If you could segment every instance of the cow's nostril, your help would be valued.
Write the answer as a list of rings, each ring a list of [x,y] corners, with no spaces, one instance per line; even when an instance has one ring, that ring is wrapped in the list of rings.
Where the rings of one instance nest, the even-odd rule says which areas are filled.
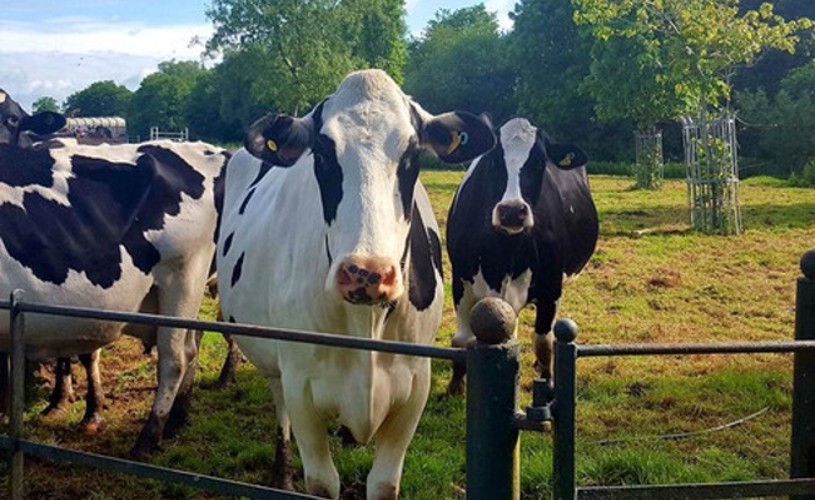
[[[340,268],[337,274],[337,283],[342,286],[352,283],[352,279],[348,272],[344,269]]]
[[[369,283],[374,285],[380,282],[382,276],[378,273],[371,273],[368,277],[368,281]]]
[[[396,271],[394,267],[391,267],[388,271],[383,280],[383,284],[386,286],[392,286],[395,284],[396,280]]]

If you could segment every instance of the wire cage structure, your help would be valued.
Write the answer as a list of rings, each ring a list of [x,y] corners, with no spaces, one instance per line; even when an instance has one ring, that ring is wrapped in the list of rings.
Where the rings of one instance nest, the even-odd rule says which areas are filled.
[[[690,209],[690,223],[693,228],[710,234],[739,235],[743,230],[739,192],[738,149],[735,119],[728,115],[710,122],[703,126],[691,117],[682,117],[684,154],[687,174],[686,178],[688,202]]]
[[[663,186],[664,174],[663,145],[662,140],[662,131],[653,131],[644,132],[640,131],[635,132],[636,158],[635,173],[636,183],[635,187],[645,189],[659,189]]]

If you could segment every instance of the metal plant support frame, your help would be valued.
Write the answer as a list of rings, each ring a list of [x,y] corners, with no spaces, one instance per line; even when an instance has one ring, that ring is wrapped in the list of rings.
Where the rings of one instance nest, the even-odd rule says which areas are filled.
[[[635,174],[637,188],[652,189],[661,189],[664,179],[664,167],[662,133],[661,131],[654,131],[652,132],[635,132],[636,159]]]
[[[702,130],[702,126],[690,117],[682,117],[684,154],[687,170],[686,183],[691,225],[695,229],[712,234],[735,235],[741,234],[743,230],[740,206],[739,189],[738,154],[735,119],[729,116],[707,123],[706,131]]]

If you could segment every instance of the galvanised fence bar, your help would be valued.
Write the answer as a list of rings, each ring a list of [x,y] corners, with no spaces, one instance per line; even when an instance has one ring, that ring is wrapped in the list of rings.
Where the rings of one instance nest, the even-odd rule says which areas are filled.
[[[801,269],[804,276],[798,279],[796,298],[796,313],[795,342],[700,344],[579,345],[574,343],[577,333],[577,326],[571,320],[561,320],[556,324],[555,369],[557,382],[553,400],[549,402],[554,418],[554,495],[556,499],[673,499],[740,498],[770,496],[789,496],[798,500],[815,500],[815,250],[811,250],[801,258]],[[791,480],[643,486],[577,487],[575,477],[575,446],[576,362],[579,357],[755,353],[794,353],[793,396],[791,450]]]
[[[10,430],[8,436],[0,436],[0,448],[8,452],[10,475],[7,495],[13,500],[24,499],[23,466],[24,454],[102,469],[155,480],[186,485],[215,493],[251,498],[282,500],[316,497],[241,482],[47,445],[23,439],[24,375],[25,354],[24,350],[25,314],[39,314],[210,331],[278,340],[309,343],[335,347],[367,350],[466,362],[473,381],[468,391],[467,482],[475,486],[467,488],[467,499],[472,500],[519,499],[518,429],[540,430],[540,424],[528,420],[516,411],[519,353],[518,344],[510,339],[516,317],[498,317],[495,307],[505,303],[478,305],[483,311],[479,316],[484,324],[474,321],[473,326],[478,340],[465,349],[437,347],[400,342],[363,339],[322,333],[287,330],[250,325],[185,319],[149,314],[133,313],[26,302],[22,291],[14,291],[10,301],[0,301],[0,310],[10,311],[11,391]],[[0,370],[9,370],[5,355],[0,355]],[[501,464],[496,466],[494,459],[501,456]]]

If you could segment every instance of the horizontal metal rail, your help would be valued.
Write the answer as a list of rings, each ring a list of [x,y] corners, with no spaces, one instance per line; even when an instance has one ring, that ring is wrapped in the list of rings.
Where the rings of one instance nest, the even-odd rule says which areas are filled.
[[[815,489],[815,478],[802,479],[717,483],[687,484],[648,486],[615,486],[581,487],[577,489],[577,499],[582,500],[641,500],[694,499],[736,498],[772,497],[794,495],[811,495]]]
[[[232,497],[245,497],[257,499],[281,500],[298,499],[317,499],[313,496],[292,492],[199,474],[187,472],[101,455],[45,445],[26,440],[18,440],[18,449],[25,453],[52,460],[72,463],[148,479],[181,484]],[[13,440],[5,436],[0,435],[0,449],[12,450]]]
[[[228,323],[176,318],[162,315],[124,312],[100,309],[66,306],[56,306],[39,303],[20,301],[17,308],[22,312],[142,324],[146,325],[205,330],[254,337],[355,349],[460,361],[465,361],[466,351],[460,348],[447,348],[415,344],[407,342],[366,339],[342,335],[282,329],[235,323]],[[10,309],[9,301],[2,301],[0,305],[0,309]]]
[[[578,357],[601,357],[622,356],[667,355],[718,354],[734,354],[743,353],[747,354],[764,353],[786,353],[815,351],[815,341],[801,341],[756,342],[710,343],[616,344],[576,345]]]

